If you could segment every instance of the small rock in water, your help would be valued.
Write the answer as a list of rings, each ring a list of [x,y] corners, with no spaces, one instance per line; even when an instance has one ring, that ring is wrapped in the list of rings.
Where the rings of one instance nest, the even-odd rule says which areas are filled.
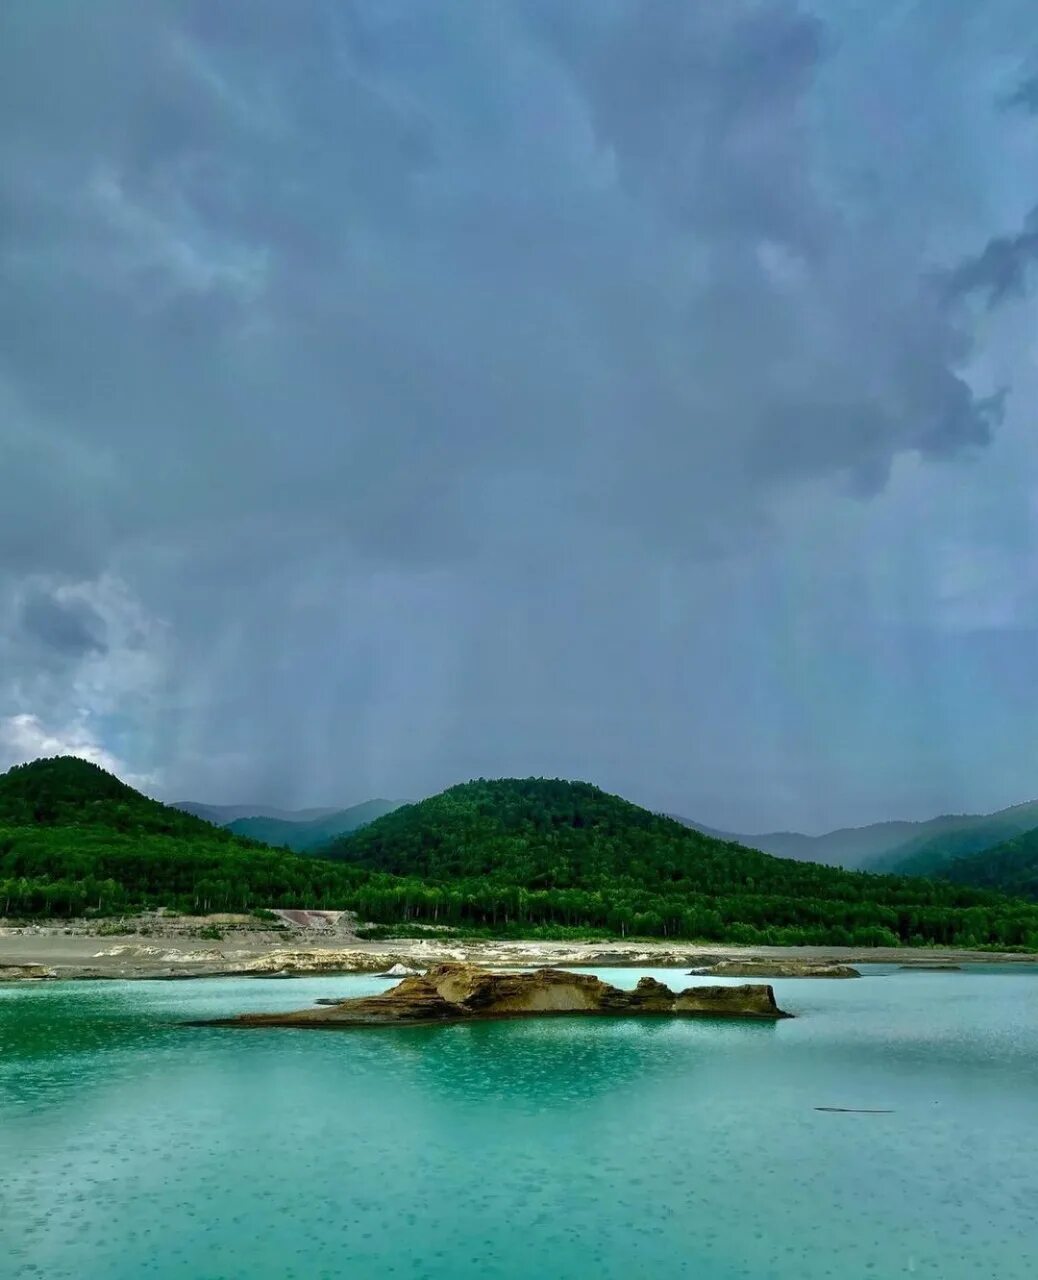
[[[832,963],[797,960],[768,960],[753,958],[745,960],[729,959],[723,960],[707,968],[692,969],[689,976],[765,977],[778,978],[820,978],[843,979],[861,977],[860,971],[850,966]]]

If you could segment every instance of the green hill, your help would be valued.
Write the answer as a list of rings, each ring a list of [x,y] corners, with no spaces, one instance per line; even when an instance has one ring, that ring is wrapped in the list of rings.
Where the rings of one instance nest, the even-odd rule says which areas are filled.
[[[260,816],[241,817],[226,824],[231,832],[275,846],[286,846],[297,851],[315,850],[337,836],[351,832],[399,808],[401,803],[382,799],[375,799],[305,821],[289,820]]]
[[[66,916],[162,906],[188,911],[241,911],[259,907],[344,907],[387,926],[430,924],[526,936],[567,931],[776,943],[1038,946],[1038,906],[942,881],[876,876],[781,859],[707,836],[584,783],[531,779],[470,782],[391,813],[331,844],[332,859],[270,848],[147,798],[92,764],[66,757],[17,767],[0,777],[0,903],[6,916]]]
[[[208,822],[150,799],[95,764],[75,757],[53,757],[14,767],[0,777],[0,827],[76,828],[102,826],[117,831],[174,835],[190,835],[224,842],[227,838]]]
[[[938,875],[955,860],[977,854],[1022,835],[1038,826],[1038,801],[1019,804],[988,815],[965,815],[952,819],[938,819],[944,826],[935,832],[928,831],[932,824],[924,824],[924,831],[917,837],[897,847],[875,861],[871,869],[905,875]]]
[[[345,898],[359,878],[338,867],[260,845],[182,811],[146,797],[96,765],[73,757],[59,757],[17,766],[0,776],[0,909],[5,916],[111,914],[133,908],[163,906],[196,911],[241,910],[270,905],[320,905]]]
[[[405,806],[327,847],[326,853],[358,867],[408,880],[409,888],[366,886],[360,896],[373,919],[390,918],[465,920],[493,926],[534,924],[604,927],[617,932],[742,939],[747,941],[881,943],[905,942],[1038,944],[1038,915],[1032,907],[934,881],[873,875],[783,859],[714,838],[586,784],[544,779],[504,780],[465,783],[416,804]]]
[[[953,860],[942,866],[939,874],[951,882],[979,887],[1038,900],[1038,827],[978,854]]]

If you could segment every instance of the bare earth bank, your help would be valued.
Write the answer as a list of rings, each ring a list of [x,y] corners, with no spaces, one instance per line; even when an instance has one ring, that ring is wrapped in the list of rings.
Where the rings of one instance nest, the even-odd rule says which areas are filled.
[[[383,971],[398,963],[419,969],[442,963],[460,962],[489,967],[597,966],[702,967],[721,960],[807,961],[816,964],[891,963],[909,967],[964,963],[1025,963],[1038,961],[1038,955],[936,949],[825,947],[751,947],[712,943],[612,940],[595,943],[471,940],[450,942],[439,938],[366,941],[354,937],[345,923],[327,928],[289,926],[279,930],[251,927],[246,918],[224,918],[208,927],[226,930],[223,938],[198,938],[202,928],[153,929],[144,935],[129,931],[121,935],[80,922],[51,926],[0,927],[0,981],[27,978],[102,978],[141,979],[247,975],[260,976]]]

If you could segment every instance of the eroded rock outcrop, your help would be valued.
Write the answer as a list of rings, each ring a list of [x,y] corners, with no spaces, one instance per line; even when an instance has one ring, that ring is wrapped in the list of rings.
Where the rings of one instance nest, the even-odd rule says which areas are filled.
[[[0,965],[0,981],[36,981],[52,979],[56,977],[55,970],[44,965],[29,963],[23,964],[9,963]]]
[[[624,991],[589,975],[548,968],[526,973],[495,973],[464,964],[442,964],[429,969],[424,976],[404,978],[396,987],[380,995],[348,999],[319,1007],[285,1013],[247,1014],[208,1025],[312,1027],[341,1027],[383,1025],[416,1025],[489,1019],[576,1015],[651,1015],[752,1018],[773,1020],[790,1016],[778,1008],[770,985],[695,987],[676,993],[652,978],[643,977],[633,991]]]
[[[784,961],[752,960],[722,960],[706,968],[692,970],[693,974],[714,976],[737,977],[802,978],[857,978],[861,976],[858,970],[848,965],[830,964],[796,960]]]

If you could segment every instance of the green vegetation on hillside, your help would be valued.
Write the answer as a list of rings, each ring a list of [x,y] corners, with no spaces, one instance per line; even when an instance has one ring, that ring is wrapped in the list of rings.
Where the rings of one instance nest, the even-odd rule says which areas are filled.
[[[938,822],[945,825],[934,834],[924,834],[900,846],[876,861],[871,869],[902,875],[941,875],[945,869],[958,859],[981,853],[1007,841],[1013,840],[1038,826],[1038,802],[1027,802],[987,815],[967,815],[957,818],[938,819],[923,825],[925,833]]]
[[[0,913],[17,916],[74,916],[89,910],[106,915],[140,907],[168,906],[184,910],[247,910],[254,906],[293,905],[308,899],[318,904],[345,896],[357,879],[326,863],[316,863],[242,839],[190,814],[149,799],[94,764],[73,757],[60,757],[18,766],[0,776]]]
[[[370,883],[357,892],[362,914],[375,921],[414,920],[521,928],[528,925],[602,928],[615,933],[785,943],[986,945],[1038,945],[1038,909],[942,883],[842,871],[816,864],[788,861],[713,838],[583,783],[527,779],[464,783],[418,804],[406,806],[330,846],[328,852],[358,867],[400,878],[396,882]]]
[[[774,832],[757,835],[740,835],[712,830],[685,819],[680,820],[708,834],[782,857],[817,862],[852,869],[903,875],[934,874],[951,859],[981,851],[1038,826],[1038,801],[1030,801],[986,814],[944,814],[925,821],[888,821],[855,828],[841,828],[814,837],[794,832]]]
[[[68,758],[23,765],[0,777],[0,905],[5,915],[111,914],[138,907],[166,906],[185,911],[217,911],[294,906],[351,908],[374,923],[432,924],[515,934],[587,929],[616,934],[780,943],[1038,946],[1038,906],[943,882],[874,876],[779,859],[704,835],[585,784],[534,779],[468,783],[391,813],[334,844],[335,861],[268,848],[148,799],[93,765]]]
[[[1034,829],[976,855],[956,859],[943,866],[940,873],[943,878],[959,884],[996,889],[1001,892],[1038,900],[1038,829]]]

